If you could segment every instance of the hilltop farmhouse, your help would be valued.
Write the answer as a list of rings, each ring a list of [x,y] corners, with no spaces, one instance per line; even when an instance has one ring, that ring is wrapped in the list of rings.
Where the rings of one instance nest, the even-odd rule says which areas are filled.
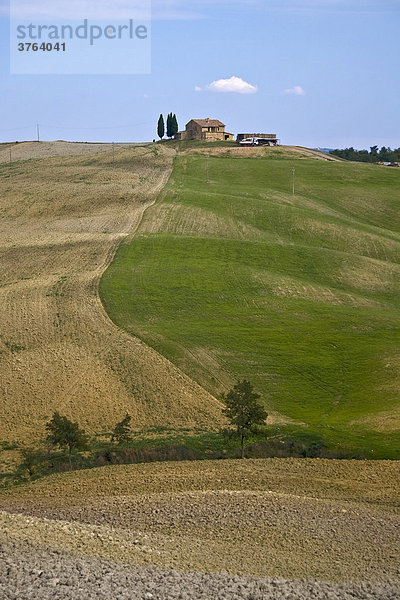
[[[186,129],[175,134],[174,139],[179,140],[192,140],[215,141],[231,141],[235,138],[233,134],[225,131],[225,124],[217,119],[206,118],[204,119],[191,119],[186,125]],[[279,140],[276,134],[262,133],[242,133],[237,135],[237,142],[243,145],[262,145],[275,146],[279,144]]]
[[[185,131],[178,132],[175,136],[175,139],[180,140],[194,140],[217,141],[233,141],[233,134],[225,131],[225,124],[216,119],[204,118],[206,119],[191,119],[186,125]]]

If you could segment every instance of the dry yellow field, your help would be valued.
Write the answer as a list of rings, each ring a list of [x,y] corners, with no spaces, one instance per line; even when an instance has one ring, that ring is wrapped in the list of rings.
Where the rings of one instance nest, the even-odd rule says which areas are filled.
[[[1,405],[0,436],[2,440],[31,442],[43,435],[45,423],[55,409],[77,421],[89,432],[109,431],[112,424],[128,412],[135,416],[135,427],[159,424],[181,427],[194,427],[219,422],[220,404],[168,361],[136,339],[119,330],[105,314],[97,293],[99,278],[111,260],[119,244],[137,228],[147,207],[152,204],[169,177],[175,152],[167,148],[116,146],[114,167],[111,145],[30,142],[12,146],[13,162],[9,163],[9,145],[0,148],[0,282],[0,299],[2,318],[0,337],[0,393]]]
[[[112,144],[69,142],[62,141],[52,142],[48,142],[44,141],[39,143],[35,142],[21,142],[0,144],[0,163],[6,163],[10,162],[33,159],[51,158],[65,156],[79,156],[109,152],[112,150]],[[114,149],[119,149],[134,148],[136,144],[117,144]]]
[[[274,157],[278,158],[283,155],[287,159],[315,159],[330,162],[340,162],[341,160],[332,155],[329,155],[319,151],[297,146],[285,146],[285,145],[273,147],[264,146],[236,147],[225,147],[222,145],[217,145],[214,147],[207,147],[206,151],[200,145],[197,149],[195,145],[182,151],[182,153],[198,154],[196,153],[204,154],[205,152],[211,156],[225,155],[233,157]]]

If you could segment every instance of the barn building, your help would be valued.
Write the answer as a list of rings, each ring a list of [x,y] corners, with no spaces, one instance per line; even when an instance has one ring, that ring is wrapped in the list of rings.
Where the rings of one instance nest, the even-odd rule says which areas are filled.
[[[278,145],[279,141],[276,134],[260,133],[242,133],[237,135],[237,142],[241,142],[246,139],[258,140],[258,143],[273,146]]]

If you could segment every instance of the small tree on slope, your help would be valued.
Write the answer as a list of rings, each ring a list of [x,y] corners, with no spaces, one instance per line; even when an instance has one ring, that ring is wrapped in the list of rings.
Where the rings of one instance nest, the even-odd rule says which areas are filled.
[[[87,436],[83,430],[79,428],[78,423],[72,422],[66,417],[60,415],[57,410],[53,415],[52,419],[45,425],[48,432],[47,438],[52,444],[57,445],[61,448],[67,447],[70,468],[72,468],[71,455],[73,449],[83,450],[88,448],[88,441]]]
[[[117,423],[112,434],[112,441],[115,441],[121,444],[130,440],[131,438],[131,416],[127,413],[123,420]]]
[[[236,428],[237,432],[241,439],[241,457],[244,458],[244,440],[254,428],[256,425],[260,425],[264,423],[268,415],[264,408],[258,401],[261,396],[253,391],[253,387],[249,381],[245,380],[237,382],[235,386],[226,395],[222,395],[222,399],[227,407],[222,411]]]

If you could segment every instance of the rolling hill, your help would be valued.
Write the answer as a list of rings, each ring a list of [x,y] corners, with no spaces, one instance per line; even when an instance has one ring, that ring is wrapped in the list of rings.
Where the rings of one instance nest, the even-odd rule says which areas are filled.
[[[63,143],[19,144],[9,164],[9,146],[0,146],[0,239],[2,327],[0,333],[0,442],[4,486],[0,491],[0,587],[8,597],[52,598],[56,597],[193,598],[393,598],[398,597],[398,461],[291,458],[187,461],[105,466],[39,478],[24,465],[22,479],[7,482],[9,467],[23,448],[37,443],[52,412],[58,410],[77,421],[90,433],[106,433],[129,410],[140,440],[151,444],[160,431],[179,438],[183,431],[196,443],[202,435],[226,440],[213,431],[221,427],[221,403],[215,398],[239,377],[250,377],[269,410],[269,433],[278,446],[284,435],[315,437],[334,447],[368,451],[371,457],[398,458],[399,285],[398,172],[338,161],[304,148],[242,148],[220,145],[180,144],[133,147],[90,146]],[[296,195],[291,194],[292,168],[296,174]]]
[[[179,145],[116,146],[114,158],[111,146],[45,142],[0,146],[1,297],[3,316],[0,344],[1,440],[29,443],[44,434],[44,424],[56,409],[79,422],[90,433],[107,432],[127,411],[133,415],[136,429],[161,425],[177,429],[217,429],[222,423],[219,393],[228,389],[237,378],[248,377],[261,393],[268,409],[272,433],[312,434],[332,445],[372,451],[379,457],[395,457],[399,426],[398,392],[399,374],[399,279],[398,173],[370,165],[347,163],[301,147],[241,148],[232,145],[183,143]],[[97,285],[119,246],[116,257],[101,280],[100,293],[111,322],[98,298]],[[296,194],[291,189],[293,167],[296,174]]]
[[[399,190],[400,173],[369,165],[334,161],[320,153],[299,148],[249,149],[182,145],[171,178],[154,205],[147,210],[133,238],[121,245],[113,262],[101,280],[100,291],[105,308],[115,323],[164,355],[214,396],[228,389],[237,378],[249,378],[261,394],[271,415],[270,422],[286,422],[298,429],[306,427],[330,443],[375,451],[382,456],[398,456],[399,410],[399,298],[400,276]],[[292,194],[292,168],[296,176],[296,191]]]

